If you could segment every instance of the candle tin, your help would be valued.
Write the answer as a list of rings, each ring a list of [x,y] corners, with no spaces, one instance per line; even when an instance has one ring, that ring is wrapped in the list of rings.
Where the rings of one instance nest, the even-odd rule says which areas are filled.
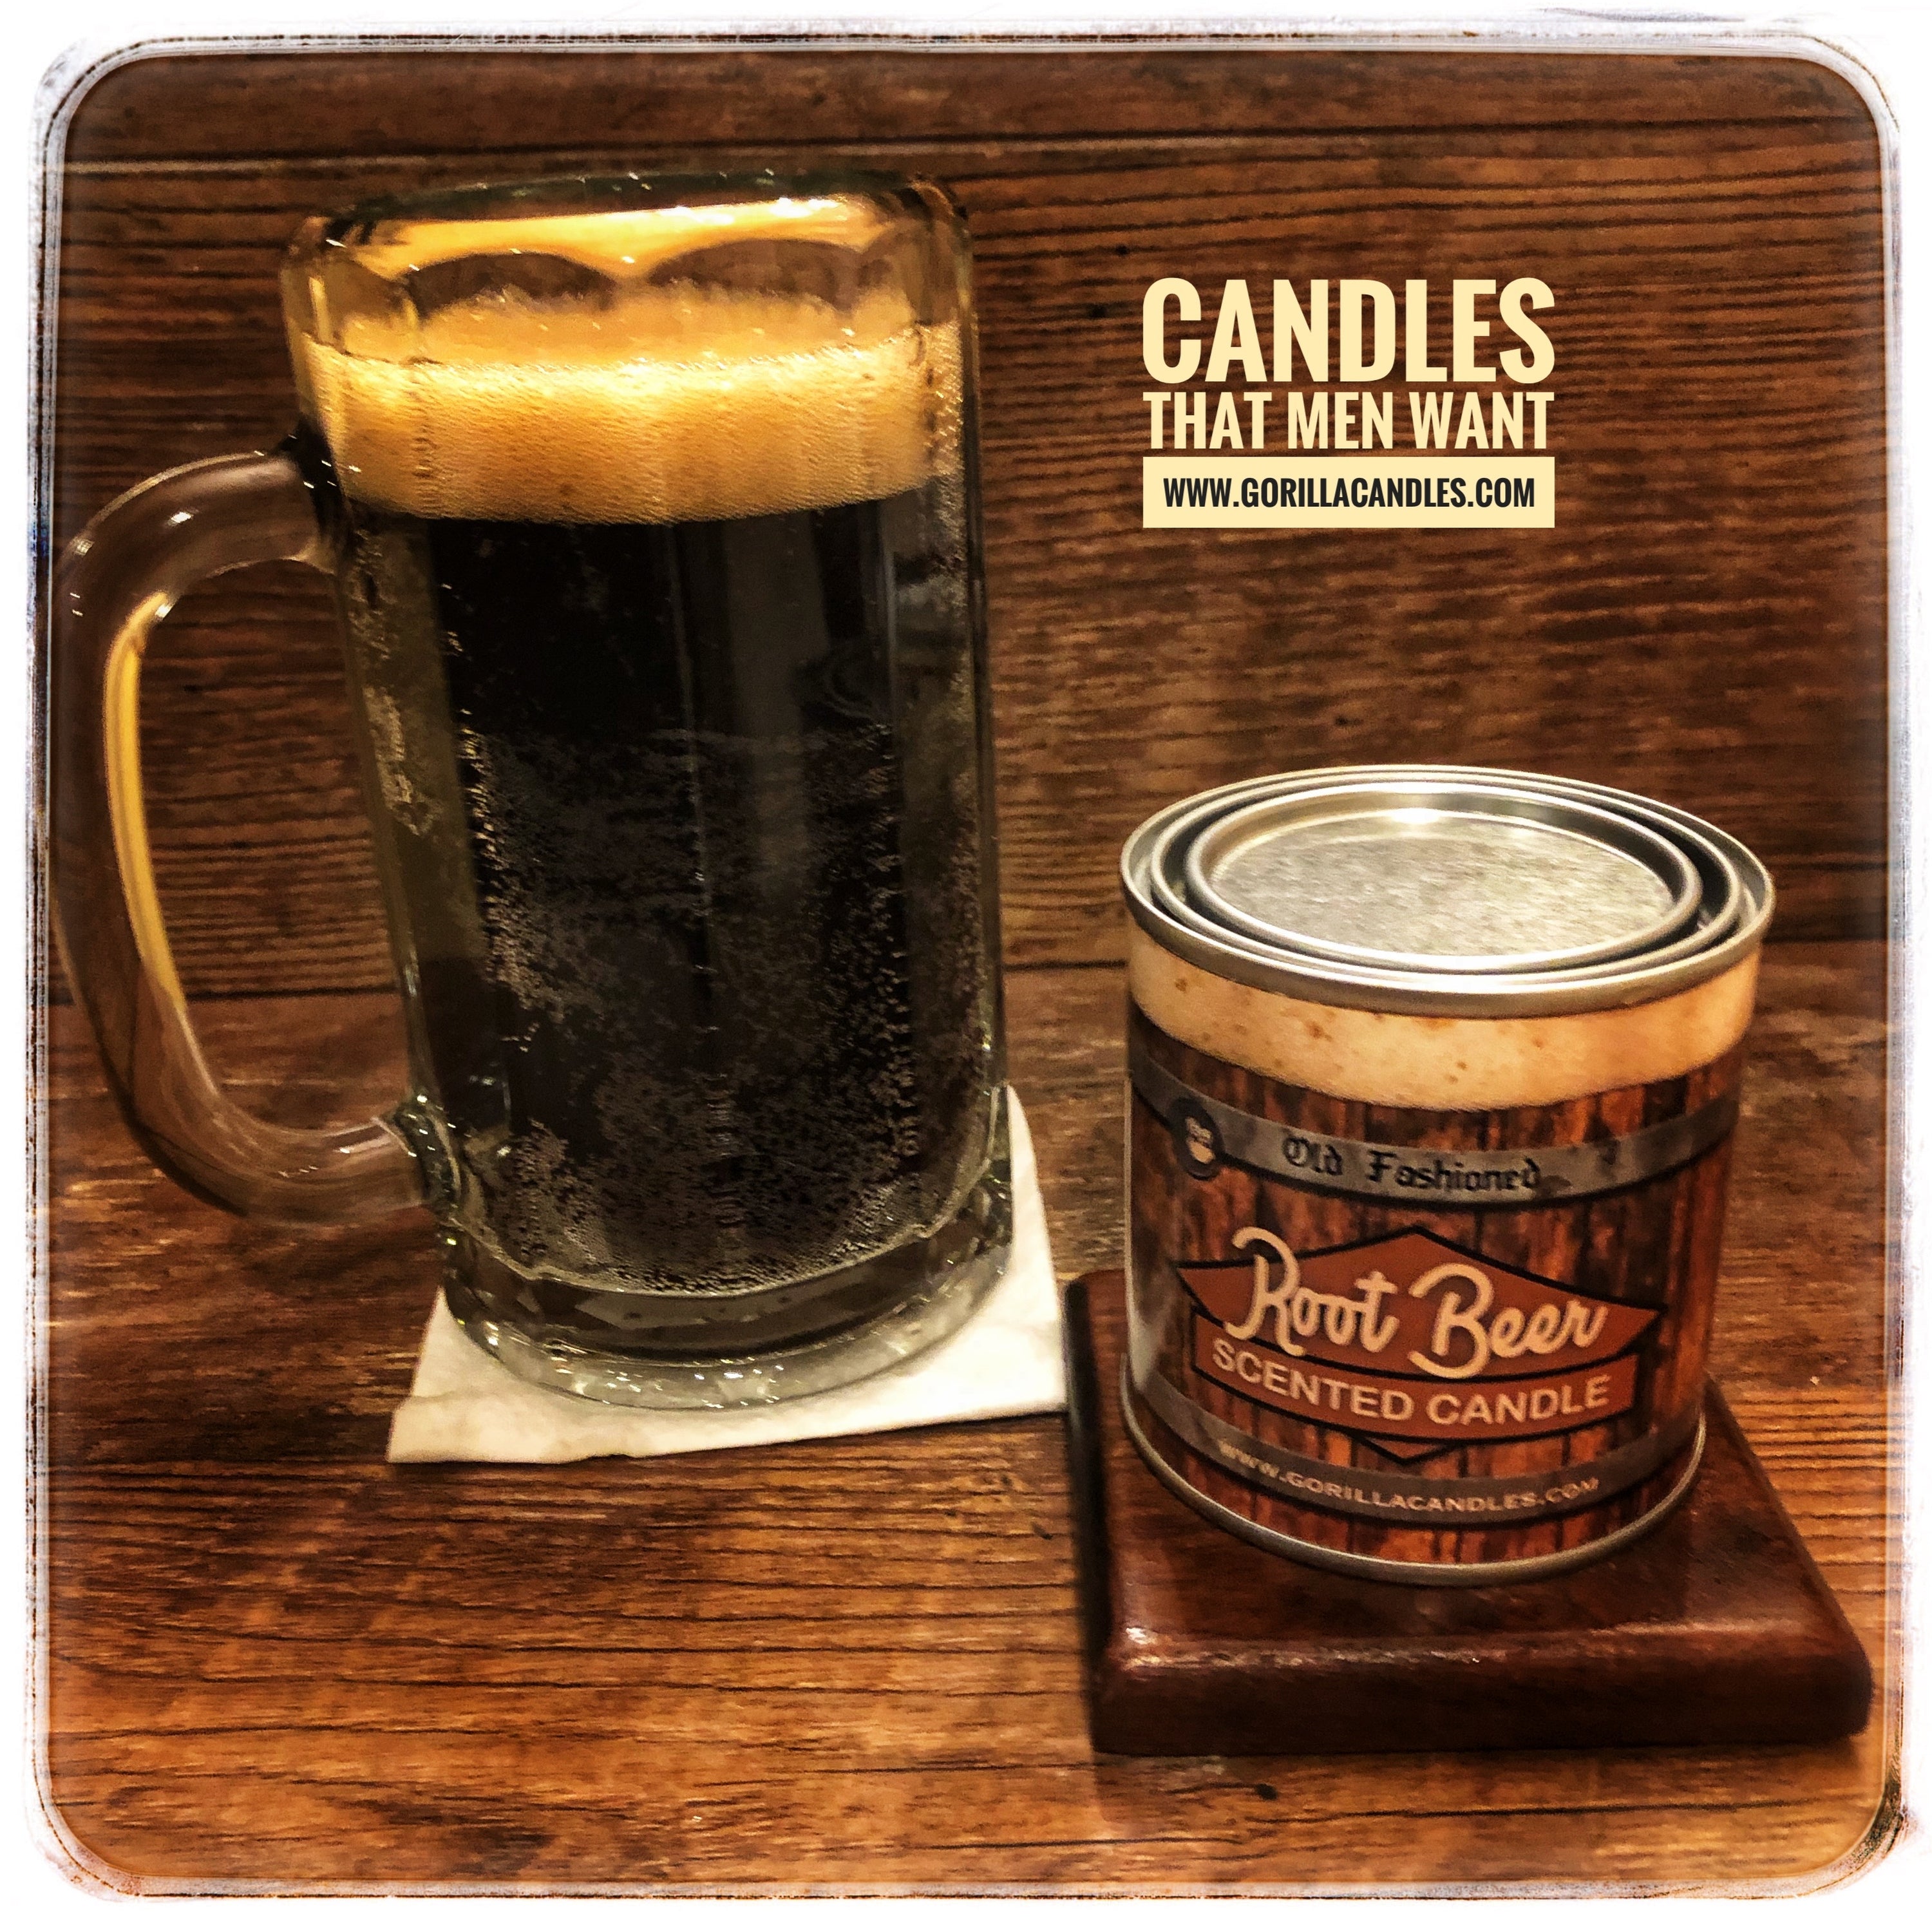
[[[1737,840],[1683,812],[1628,793],[1533,774],[1423,765],[1334,768],[1232,785],[1170,806],[1135,832],[1122,858],[1130,931],[1128,1362],[1122,1394],[1130,1433],[1162,1480],[1223,1527],[1304,1562],[1411,1584],[1514,1582],[1592,1560],[1642,1534],[1688,1491],[1702,1449],[1704,1374],[1742,1053],[1773,889],[1764,866]]]

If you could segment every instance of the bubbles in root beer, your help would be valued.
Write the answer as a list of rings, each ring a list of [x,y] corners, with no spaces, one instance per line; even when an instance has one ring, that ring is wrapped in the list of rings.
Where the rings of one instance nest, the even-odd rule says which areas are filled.
[[[731,1300],[739,1332],[758,1296],[856,1262],[953,1214],[988,1154],[984,1094],[999,1076],[974,628],[958,427],[961,364],[957,322],[925,317],[866,267],[865,216],[827,208],[809,234],[732,235],[695,254],[670,223],[529,238],[518,268],[416,266],[407,314],[300,344],[311,462],[338,505],[344,589],[405,970],[416,978],[411,1017],[470,1198],[460,1217],[512,1269],[585,1292],[621,1328],[626,1292]],[[870,1311],[829,1306],[832,1325]]]

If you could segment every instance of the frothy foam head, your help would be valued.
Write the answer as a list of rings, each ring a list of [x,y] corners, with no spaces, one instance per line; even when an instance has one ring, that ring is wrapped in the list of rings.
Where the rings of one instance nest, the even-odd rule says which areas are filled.
[[[958,463],[963,349],[957,321],[922,320],[909,294],[879,269],[882,217],[868,203],[829,199],[503,220],[388,224],[362,244],[329,250],[326,274],[298,251],[291,346],[304,406],[328,443],[344,490],[376,508],[432,518],[583,523],[670,522],[761,514],[868,500],[914,488]]]

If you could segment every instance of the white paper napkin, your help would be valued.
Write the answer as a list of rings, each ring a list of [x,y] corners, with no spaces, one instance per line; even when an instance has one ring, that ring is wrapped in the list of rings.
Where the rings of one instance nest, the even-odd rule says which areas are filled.
[[[841,1390],[735,1411],[649,1411],[603,1404],[523,1382],[464,1336],[439,1296],[426,1329],[410,1393],[393,1417],[387,1454],[391,1462],[561,1462],[601,1456],[650,1456],[721,1448],[795,1441],[1060,1410],[1065,1402],[1058,1294],[1029,1130],[1016,1096],[1009,1094],[1015,1231],[1009,1265],[980,1306],[954,1336],[908,1362]]]

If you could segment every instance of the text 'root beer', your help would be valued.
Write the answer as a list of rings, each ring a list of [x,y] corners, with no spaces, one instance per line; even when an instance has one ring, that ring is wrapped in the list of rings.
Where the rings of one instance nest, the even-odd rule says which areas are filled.
[[[1508,1581],[1588,1560],[1643,1532],[1685,1493],[1702,1443],[1703,1376],[1741,1058],[1772,888],[1761,866],[1736,842],[1682,813],[1603,788],[1515,773],[1387,766],[1316,772],[1235,786],[1170,807],[1136,832],[1123,858],[1130,913],[1130,1366],[1123,1395],[1130,1430],[1156,1472],[1196,1508],[1254,1540],[1330,1568],[1408,1582]]]

